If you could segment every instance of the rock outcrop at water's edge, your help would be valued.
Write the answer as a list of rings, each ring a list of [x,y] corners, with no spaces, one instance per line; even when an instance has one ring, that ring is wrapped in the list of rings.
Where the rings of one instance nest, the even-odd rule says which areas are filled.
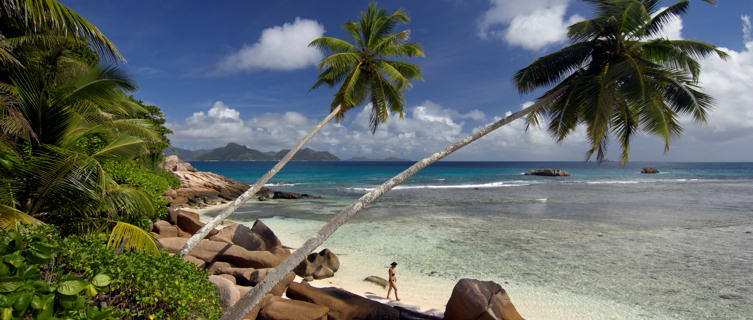
[[[649,167],[644,167],[641,172],[643,174],[655,174],[659,173],[659,170],[655,168]]]
[[[557,169],[536,169],[538,170],[533,170],[523,173],[526,175],[549,176],[570,176],[572,175],[568,172],[563,170]]]
[[[161,164],[162,168],[170,172],[180,180],[181,184],[179,188],[174,190],[168,190],[165,195],[169,202],[170,206],[174,208],[187,207],[202,207],[221,203],[227,201],[231,201],[247,190],[249,186],[236,181],[214,173],[198,171],[191,164],[181,160],[176,156],[172,155],[166,157],[165,161]],[[263,190],[268,193],[270,190]]]
[[[490,281],[481,281],[473,279],[461,279],[456,285],[446,306],[446,310],[444,315],[446,320],[477,320],[486,319],[509,320],[523,320],[511,302],[509,297],[503,288],[497,283]]]

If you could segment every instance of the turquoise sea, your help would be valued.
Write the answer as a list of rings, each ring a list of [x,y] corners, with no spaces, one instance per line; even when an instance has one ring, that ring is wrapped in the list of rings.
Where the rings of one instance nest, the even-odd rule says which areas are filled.
[[[578,303],[583,310],[581,318],[623,319],[628,318],[657,319],[752,319],[753,312],[753,163],[652,163],[632,162],[622,168],[618,163],[550,162],[439,162],[424,170],[374,203],[338,231],[325,245],[339,249],[343,255],[370,257],[377,263],[399,261],[404,274],[451,283],[465,277],[498,281],[515,297],[542,300],[520,308],[546,308],[571,308]],[[292,162],[272,180],[274,189],[320,195],[322,199],[249,202],[232,217],[238,221],[264,220],[277,232],[294,233],[283,236],[305,239],[349,203],[412,164],[408,162]],[[191,162],[198,170],[214,172],[250,184],[273,166],[274,162]],[[571,177],[538,177],[521,175],[526,171],[541,168],[563,169],[573,173]],[[657,167],[662,173],[650,175],[639,173],[643,166]]]

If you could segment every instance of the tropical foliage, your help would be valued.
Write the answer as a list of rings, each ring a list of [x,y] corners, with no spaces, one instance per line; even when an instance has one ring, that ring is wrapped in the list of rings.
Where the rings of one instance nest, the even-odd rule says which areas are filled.
[[[120,319],[215,319],[220,317],[221,313],[219,297],[215,286],[206,280],[209,274],[192,263],[187,263],[179,256],[174,256],[163,250],[156,255],[146,255],[127,250],[116,253],[116,249],[107,246],[107,237],[89,234],[88,236],[71,236],[63,239],[56,267],[64,272],[81,274],[85,277],[91,277],[100,273],[109,275],[111,279],[110,285],[111,293],[98,297],[98,302],[103,302],[113,306],[113,314]]]
[[[630,140],[635,134],[643,132],[661,137],[665,143],[665,151],[669,149],[670,139],[683,132],[678,117],[686,114],[698,122],[705,122],[708,111],[712,104],[712,98],[699,90],[698,79],[701,69],[696,59],[715,54],[723,58],[727,55],[712,45],[696,40],[674,40],[661,37],[663,27],[668,21],[688,11],[689,0],[682,0],[662,10],[658,0],[589,0],[595,7],[596,17],[576,23],[569,27],[568,35],[572,43],[559,51],[539,58],[515,74],[515,81],[521,93],[528,93],[538,88],[556,84],[540,100],[546,103],[529,118],[529,123],[538,124],[540,115],[549,118],[548,131],[560,142],[579,125],[584,124],[591,147],[586,154],[588,159],[596,152],[598,160],[603,160],[610,134],[615,135],[622,149],[622,164],[629,160]]]
[[[114,319],[109,307],[99,307],[91,304],[88,300],[94,297],[101,291],[109,291],[110,277],[105,274],[92,275],[88,278],[82,278],[72,273],[62,274],[54,274],[53,262],[60,252],[60,240],[50,228],[33,228],[17,231],[8,231],[0,228],[0,285],[0,319],[25,319],[31,317],[38,319],[66,318],[73,319]]]
[[[397,113],[402,119],[405,102],[403,91],[411,86],[410,79],[422,79],[420,66],[400,60],[389,60],[409,58],[424,55],[419,44],[415,42],[408,42],[410,38],[410,30],[392,33],[399,23],[408,23],[410,19],[404,10],[400,9],[391,14],[382,8],[377,8],[376,3],[371,3],[365,11],[361,13],[361,20],[357,22],[348,20],[342,27],[351,36],[353,43],[333,37],[319,37],[308,45],[333,53],[319,63],[320,74],[312,89],[325,84],[331,87],[342,82],[331,104],[331,111],[341,106],[336,118],[341,120],[349,109],[371,102],[370,125],[373,132],[377,129],[378,125],[386,122],[390,113]]]

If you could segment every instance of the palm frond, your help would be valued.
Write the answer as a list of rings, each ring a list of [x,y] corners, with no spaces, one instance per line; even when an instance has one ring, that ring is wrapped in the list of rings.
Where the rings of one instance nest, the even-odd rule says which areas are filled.
[[[117,248],[125,242],[124,247],[133,249],[133,250],[151,255],[157,255],[159,252],[159,247],[156,240],[152,234],[136,226],[118,220],[110,235],[107,245],[113,248]]]
[[[44,223],[33,217],[17,209],[4,205],[0,205],[0,228],[7,229],[16,229],[19,224],[44,225]]]
[[[115,46],[97,27],[81,16],[78,13],[55,0],[4,0],[2,8],[7,15],[18,19],[35,33],[47,31],[57,32],[66,36],[70,34],[71,37],[81,36],[89,40],[97,52],[102,56],[108,57],[114,60],[126,61]]]
[[[564,48],[557,52],[538,58],[528,66],[516,72],[514,76],[514,80],[518,88],[521,93],[526,93],[531,91],[538,87],[552,85],[559,81],[565,76],[580,68],[590,60],[593,49],[592,45],[588,42],[581,42]]]
[[[101,149],[92,154],[91,157],[100,161],[107,159],[132,159],[142,155],[147,151],[146,146],[143,140],[131,136],[121,135]]]
[[[673,19],[681,16],[686,13],[689,7],[689,0],[681,0],[663,10],[650,19],[648,23],[646,24],[644,36],[653,37],[660,33],[665,24],[669,22]]]
[[[354,52],[358,49],[353,45],[344,40],[332,37],[321,37],[312,41],[307,45],[310,47],[314,47],[323,51],[336,52]]]

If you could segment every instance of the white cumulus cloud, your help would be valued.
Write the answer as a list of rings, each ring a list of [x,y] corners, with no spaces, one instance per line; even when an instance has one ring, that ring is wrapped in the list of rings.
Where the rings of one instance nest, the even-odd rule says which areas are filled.
[[[327,124],[314,138],[308,146],[318,150],[328,151],[345,159],[356,156],[364,156],[372,158],[398,157],[413,159],[420,159],[444,148],[499,118],[489,118],[477,109],[464,114],[429,101],[407,108],[403,120],[394,115],[373,134],[369,127],[369,106],[355,111],[344,122]],[[296,112],[268,113],[243,119],[238,111],[218,100],[205,112],[198,112],[180,123],[169,122],[167,126],[175,132],[170,138],[176,146],[189,149],[212,148],[235,142],[263,151],[277,151],[291,147],[307,134],[322,119],[313,119]],[[555,143],[542,128],[534,128],[526,132],[523,120],[517,120],[451,156],[454,160],[486,160],[563,159],[560,153],[564,150],[562,146]],[[573,160],[581,159],[581,152],[576,152],[564,157]],[[567,143],[579,142],[577,138]]]
[[[238,51],[223,58],[219,65],[219,72],[229,72],[250,71],[262,69],[279,70],[293,70],[303,68],[317,64],[323,57],[321,52],[315,48],[308,47],[309,43],[316,38],[321,37],[324,33],[324,27],[316,21],[307,19],[296,18],[292,23],[285,23],[281,26],[276,26],[262,30],[261,36],[254,44],[246,45]]]
[[[479,36],[483,38],[498,38],[513,46],[519,46],[529,50],[540,50],[551,44],[564,42],[567,38],[567,26],[584,19],[576,14],[566,18],[566,11],[569,0],[528,0],[524,1],[510,0],[490,0],[490,8],[482,14],[478,22]]]

